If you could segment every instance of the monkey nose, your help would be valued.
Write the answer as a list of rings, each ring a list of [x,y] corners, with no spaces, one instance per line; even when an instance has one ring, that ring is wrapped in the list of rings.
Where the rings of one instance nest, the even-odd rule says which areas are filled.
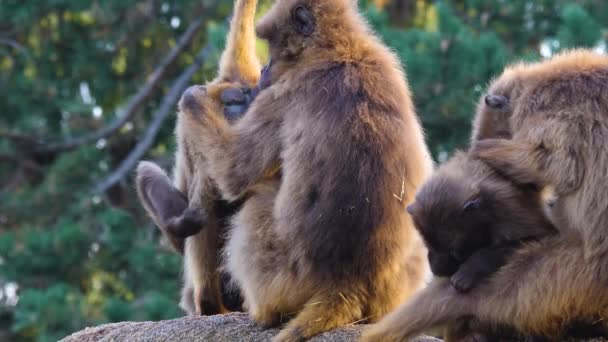
[[[486,105],[491,108],[498,109],[504,108],[507,104],[508,103],[508,99],[504,96],[500,95],[487,95],[484,100]]]

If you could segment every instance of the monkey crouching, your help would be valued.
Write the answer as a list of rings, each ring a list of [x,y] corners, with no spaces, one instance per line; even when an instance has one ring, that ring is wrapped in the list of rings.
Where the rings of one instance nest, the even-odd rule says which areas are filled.
[[[539,239],[557,232],[543,214],[543,200],[538,190],[528,186],[519,186],[496,172],[491,167],[463,152],[456,152],[452,158],[441,166],[417,193],[415,202],[408,207],[408,211],[413,217],[416,227],[423,237],[429,252],[429,261],[431,269],[436,276],[451,277],[450,282],[458,292],[466,292],[504,265],[513,252],[525,242]]]
[[[524,243],[514,251],[505,264],[467,293],[455,293],[448,279],[434,279],[430,285],[365,333],[362,341],[406,341],[430,328],[455,324],[471,318],[490,326],[507,326],[527,335],[553,341],[562,339],[574,332],[607,333],[604,319],[608,305],[607,283],[608,247],[605,237],[608,220],[608,198],[604,192],[608,178],[608,157],[605,150],[608,140],[608,58],[589,51],[577,50],[564,53],[543,62],[517,65],[508,68],[490,87],[490,94],[483,100],[476,120],[471,155],[482,160],[497,172],[520,186],[530,186],[539,190],[544,202],[537,215],[546,215],[559,232],[538,240]],[[573,329],[581,326],[591,329]]]

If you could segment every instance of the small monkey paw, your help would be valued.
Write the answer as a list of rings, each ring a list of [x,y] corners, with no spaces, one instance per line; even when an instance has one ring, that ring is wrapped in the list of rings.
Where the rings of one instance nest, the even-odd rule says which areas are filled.
[[[247,88],[227,88],[221,93],[220,98],[221,102],[225,105],[224,110],[224,115],[226,119],[230,122],[236,121],[242,117],[246,112],[249,107],[255,96],[251,89]]]
[[[195,235],[200,232],[203,227],[205,223],[205,216],[203,210],[199,208],[187,208],[181,216],[174,218],[169,222],[168,229],[173,235],[179,238],[186,238]]]
[[[474,285],[476,281],[475,277],[465,273],[466,272],[456,272],[450,279],[450,283],[455,290],[460,293],[465,293],[469,291]]]

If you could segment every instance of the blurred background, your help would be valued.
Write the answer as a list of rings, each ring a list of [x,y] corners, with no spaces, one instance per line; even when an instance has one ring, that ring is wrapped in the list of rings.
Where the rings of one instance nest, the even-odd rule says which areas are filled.
[[[55,341],[83,327],[118,321],[171,319],[183,315],[177,306],[180,286],[181,258],[170,249],[138,204],[133,184],[133,168],[142,157],[170,168],[175,145],[173,133],[177,100],[187,85],[212,79],[223,43],[233,2],[206,0],[54,0],[38,1],[0,0],[0,341]],[[445,160],[454,149],[466,145],[475,105],[490,79],[511,61],[545,59],[561,49],[582,46],[606,53],[608,38],[608,0],[477,0],[445,1],[405,0],[361,1],[361,9],[384,41],[397,52],[405,66],[430,148],[437,161]],[[269,0],[260,0],[260,13],[269,7]],[[267,54],[262,41],[258,47],[262,60]]]

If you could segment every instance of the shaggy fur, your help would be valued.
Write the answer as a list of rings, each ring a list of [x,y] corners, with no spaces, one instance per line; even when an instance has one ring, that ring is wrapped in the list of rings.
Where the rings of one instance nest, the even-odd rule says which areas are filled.
[[[440,167],[418,193],[415,202],[407,208],[414,220],[416,227],[423,237],[429,250],[429,260],[433,273],[437,276],[448,276],[452,285],[460,292],[467,292],[479,282],[500,268],[517,247],[525,240],[537,239],[554,233],[555,229],[542,213],[543,202],[539,192],[531,187],[517,187],[514,183],[500,175],[483,162],[472,158],[467,153],[457,152],[451,159]]]
[[[366,333],[362,341],[404,341],[431,327],[454,323],[468,317],[475,317],[490,323],[511,326],[523,333],[558,341],[573,324],[598,324],[602,326],[608,304],[608,292],[605,285],[608,281],[606,230],[608,214],[604,185],[608,183],[608,156],[605,152],[608,134],[608,58],[588,51],[577,50],[564,53],[546,61],[534,64],[520,64],[509,68],[490,87],[490,92],[508,99],[508,107],[503,113],[508,120],[508,129],[504,124],[495,129],[488,117],[477,117],[477,137],[492,138],[495,133],[499,139],[486,139],[475,143],[471,152],[517,183],[549,189],[549,216],[561,232],[537,242],[527,243],[516,251],[508,262],[485,282],[466,295],[455,294],[447,280],[437,279],[426,289]],[[485,111],[480,115],[492,115],[493,111]]]
[[[174,176],[173,187],[169,178],[160,168],[150,162],[143,162],[139,165],[137,183],[141,201],[158,226],[169,238],[176,249],[184,255],[184,287],[182,292],[181,307],[190,314],[209,315],[227,312],[225,305],[227,292],[221,289],[221,276],[219,270],[219,253],[225,242],[225,231],[228,219],[236,210],[235,198],[231,202],[221,200],[215,183],[207,174],[207,160],[197,145],[199,131],[184,113],[179,113],[176,130],[178,146]],[[255,54],[255,42],[254,19],[257,0],[237,0],[226,47],[221,58],[218,76],[209,85],[233,82],[241,87],[255,87],[260,77],[260,64]],[[221,94],[215,94],[206,100],[215,103],[218,116],[223,111]],[[238,300],[230,308],[239,309]]]
[[[348,0],[278,0],[257,26],[257,34],[269,42],[272,65],[270,72],[272,85],[260,93],[242,119],[231,126],[220,116],[218,104],[208,100],[234,86],[230,83],[190,88],[183,97],[179,106],[192,127],[196,127],[198,139],[191,149],[205,152],[211,177],[215,180],[224,199],[229,201],[248,196],[245,204],[233,220],[225,255],[227,268],[243,292],[247,309],[255,321],[264,326],[274,326],[293,317],[274,341],[299,341],[339,326],[364,320],[376,321],[421,288],[428,273],[424,245],[405,210],[406,204],[412,201],[416,190],[430,175],[432,164],[401,68],[396,58],[373,34],[357,11],[356,2]],[[269,179],[264,176],[278,164],[282,166],[282,178]]]

